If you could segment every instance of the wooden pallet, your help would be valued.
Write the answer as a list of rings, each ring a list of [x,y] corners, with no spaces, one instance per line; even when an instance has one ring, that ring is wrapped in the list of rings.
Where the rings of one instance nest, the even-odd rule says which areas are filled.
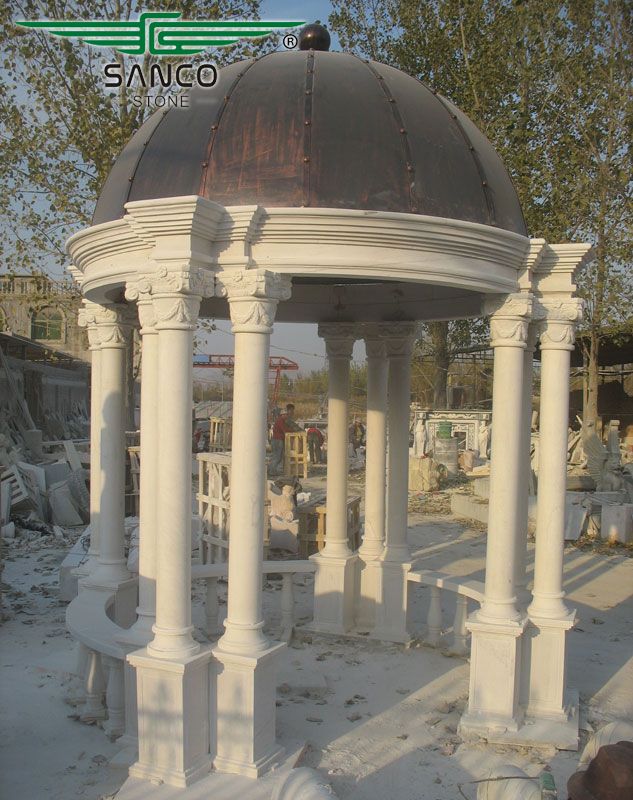
[[[290,432],[285,434],[284,452],[284,476],[289,477],[296,476],[306,478],[308,477],[308,458],[307,435],[306,431],[300,431],[296,432]]]
[[[304,559],[324,548],[326,539],[327,508],[324,497],[320,497],[308,503],[297,507],[297,514],[299,521],[299,552],[298,557]],[[360,505],[361,495],[353,495],[347,499],[347,525],[348,543],[351,550],[355,552],[361,544]]]

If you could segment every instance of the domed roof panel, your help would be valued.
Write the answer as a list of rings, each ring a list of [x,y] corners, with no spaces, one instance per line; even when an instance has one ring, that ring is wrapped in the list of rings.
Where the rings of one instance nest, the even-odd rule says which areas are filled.
[[[434,95],[420,82],[395,69],[348,54],[317,51],[287,51],[224,67],[216,87],[192,90],[189,109],[173,108],[156,112],[135,135],[114,164],[98,202],[93,219],[94,224],[122,218],[126,201],[199,194],[224,205],[298,206],[401,212],[438,216],[496,226],[526,235],[525,225],[515,189],[497,153],[469,119],[445,99]]]
[[[443,101],[454,115],[473,146],[485,180],[488,203],[492,207],[490,213],[495,225],[527,236],[526,228],[517,192],[503,162],[488,139],[460,109],[443,97]]]
[[[222,114],[225,98],[253,60],[230,65],[221,71],[221,83],[211,92],[198,88],[191,92],[189,109],[172,108],[167,112],[160,112],[164,118],[152,136],[151,146],[146,148],[139,163],[128,200],[140,200],[155,197],[157,181],[165,188],[164,197],[198,194],[208,150],[213,134],[212,127]]]
[[[314,207],[355,208],[384,211],[411,211],[411,202],[408,175],[401,134],[380,81],[365,62],[346,53],[315,52],[314,60],[313,102],[307,111],[311,119],[309,179],[309,205]]]
[[[405,141],[408,151],[407,160],[411,164],[412,192],[414,205],[430,215],[459,218],[478,223],[490,224],[482,180],[475,161],[462,132],[438,96],[414,78],[394,68],[372,62],[372,66],[384,79],[385,87],[393,101],[392,106],[401,121],[401,126],[406,132]]]
[[[303,201],[303,160],[306,54],[293,51],[264,57],[251,69],[244,69],[243,74],[232,90],[227,93],[228,98],[210,148],[207,169],[201,185],[200,194],[223,205],[244,205],[248,204],[301,206]]]
[[[134,135],[123,150],[114,163],[102,189],[93,217],[92,224],[98,224],[117,219],[123,216],[123,206],[127,202],[132,184],[139,161],[154,131],[163,119],[162,113],[156,113],[149,117]]]

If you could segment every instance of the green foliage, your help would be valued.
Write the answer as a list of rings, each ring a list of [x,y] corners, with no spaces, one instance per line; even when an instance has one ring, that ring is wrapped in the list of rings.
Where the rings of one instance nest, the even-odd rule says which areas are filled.
[[[115,158],[149,113],[146,106],[134,107],[131,96],[171,92],[171,88],[154,90],[137,85],[114,90],[104,88],[103,64],[118,62],[128,75],[134,63],[146,70],[159,59],[153,56],[132,57],[106,48],[100,49],[52,36],[44,31],[23,29],[13,24],[15,20],[56,19],[134,19],[142,10],[180,11],[184,19],[259,19],[259,0],[173,0],[138,2],[134,0],[11,0],[0,5],[0,45],[3,55],[3,79],[0,83],[0,212],[4,221],[0,231],[0,257],[5,265],[48,269],[64,262],[64,239],[90,221],[97,196]],[[185,59],[192,64],[211,60],[220,65],[274,48],[273,40],[256,40]],[[160,64],[168,64],[170,59],[160,58]],[[181,56],[174,63],[185,61]]]
[[[631,237],[631,127],[633,103],[630,89],[633,75],[631,5],[621,0],[374,0],[333,0],[334,11],[329,21],[345,48],[390,64],[420,78],[462,108],[491,140],[512,176],[520,198],[530,235],[544,238],[553,243],[575,239],[595,243],[596,259],[579,278],[579,291],[588,303],[584,326],[592,331],[595,348],[605,324],[631,328],[631,302],[633,295]],[[468,330],[457,331],[461,346],[468,345]]]

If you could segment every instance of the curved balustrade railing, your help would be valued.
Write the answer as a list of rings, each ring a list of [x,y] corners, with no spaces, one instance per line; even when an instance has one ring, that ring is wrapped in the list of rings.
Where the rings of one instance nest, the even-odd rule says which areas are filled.
[[[408,581],[430,587],[430,599],[427,620],[425,643],[435,647],[442,645],[445,632],[450,626],[444,625],[442,603],[442,592],[450,592],[456,595],[456,608],[452,626],[452,638],[448,644],[449,652],[463,656],[469,653],[468,634],[466,627],[469,600],[482,604],[484,591],[484,585],[482,581],[466,580],[441,572],[414,568],[408,574]]]

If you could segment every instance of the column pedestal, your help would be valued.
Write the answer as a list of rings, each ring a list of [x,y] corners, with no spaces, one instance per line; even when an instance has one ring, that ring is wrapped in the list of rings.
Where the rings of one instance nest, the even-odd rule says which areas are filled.
[[[407,575],[411,567],[410,562],[391,562],[382,560],[368,565],[375,575],[377,601],[375,612],[375,625],[371,631],[371,638],[392,642],[405,643],[410,641],[411,637],[406,628],[408,583]]]
[[[217,680],[217,691],[215,699],[215,715],[217,719],[217,740],[211,742],[211,752],[215,752],[214,764],[215,770],[257,778],[283,757],[284,748],[277,744],[275,736],[276,694],[276,676],[279,657],[286,644],[275,644],[254,656],[228,652],[217,647],[212,651],[216,660]]]
[[[354,626],[354,601],[356,593],[356,581],[358,577],[358,556],[350,554],[349,556],[324,556],[319,553],[310,557],[316,566],[314,589],[315,601],[312,628],[316,631],[335,634],[344,634]]]
[[[491,741],[494,735],[518,731],[522,720],[522,714],[518,707],[521,646],[521,639],[528,620],[511,623],[480,621],[476,613],[466,623],[472,635],[469,698],[468,710],[460,719],[459,734],[478,734]]]
[[[153,781],[162,781],[170,786],[186,787],[211,770],[209,711],[211,684],[209,670],[211,651],[207,649],[192,656],[183,658],[157,659],[143,649],[127,655],[128,662],[136,671],[137,680],[139,748],[138,761],[130,767],[130,776]]]

